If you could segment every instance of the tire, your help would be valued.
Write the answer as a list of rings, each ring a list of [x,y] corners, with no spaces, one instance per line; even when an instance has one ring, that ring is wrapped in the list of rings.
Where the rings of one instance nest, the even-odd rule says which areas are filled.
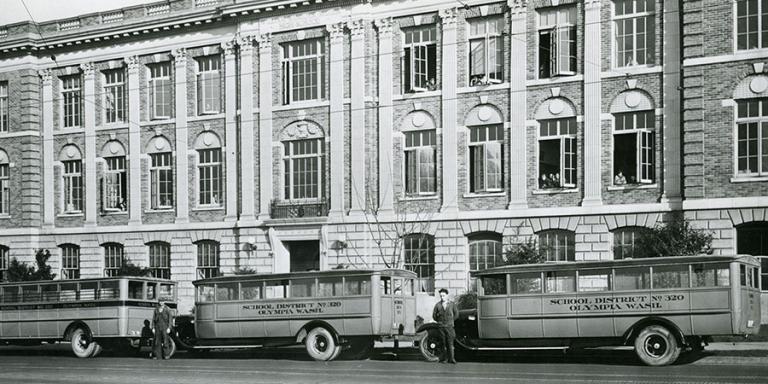
[[[635,352],[643,363],[650,366],[662,366],[674,363],[680,355],[681,349],[676,338],[666,327],[658,325],[651,325],[644,328],[637,336],[634,343]]]
[[[349,360],[364,360],[368,359],[371,355],[373,351],[374,347],[374,338],[362,337],[364,338],[354,338],[350,340],[350,344],[347,349],[342,351],[340,355],[342,359]]]
[[[70,338],[71,346],[73,352],[77,357],[82,358],[86,358],[91,356],[98,345],[98,344],[90,340],[90,336],[87,330],[82,328],[78,327],[72,333]]]
[[[103,350],[103,348],[98,342],[94,341],[91,343],[95,346],[94,347],[93,351],[90,357],[93,358],[97,357]]]
[[[444,349],[443,340],[438,329],[428,329],[419,340],[419,349],[423,357],[430,362],[438,362]]]
[[[177,350],[177,346],[173,338],[169,338],[169,342],[168,346],[170,346],[163,352],[165,353],[165,357],[169,359],[174,356]]]
[[[323,327],[316,327],[309,332],[305,340],[305,346],[309,356],[318,361],[330,361],[337,357],[341,351],[341,347],[336,342],[334,336],[331,331]]]

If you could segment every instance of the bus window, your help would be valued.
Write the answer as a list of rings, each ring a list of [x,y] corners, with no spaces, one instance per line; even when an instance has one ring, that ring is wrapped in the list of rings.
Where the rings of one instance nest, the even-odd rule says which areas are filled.
[[[59,300],[59,293],[58,284],[46,284],[41,286],[42,296],[42,300],[48,302],[55,302]]]
[[[748,287],[756,288],[756,281],[755,274],[756,268],[748,268]]]
[[[403,279],[399,278],[394,278],[393,281],[393,294],[396,295],[402,295],[403,293],[402,284],[403,286]]]
[[[215,294],[214,285],[199,285],[197,290],[198,296],[198,302],[213,302]]]
[[[366,295],[370,295],[370,277],[366,276],[353,276],[351,277],[345,277],[344,282],[344,296]]]
[[[390,277],[382,276],[381,275],[379,287],[380,287],[380,294],[383,295],[389,295],[391,290],[391,282]]]
[[[216,302],[225,301],[238,300],[238,283],[218,283],[216,286]]]
[[[292,279],[290,282],[291,292],[290,297],[311,297],[315,296],[315,278],[310,278],[308,279]]]
[[[27,302],[35,302],[40,300],[39,285],[28,285],[26,286],[22,286],[22,301]]]
[[[18,295],[19,287],[17,286],[5,286],[7,287],[3,287],[3,303],[13,303],[18,302]]]
[[[161,283],[160,285],[159,283],[159,296],[162,297],[166,298],[166,300],[171,301],[175,301],[174,289],[174,285],[172,284],[165,284]]]
[[[262,299],[262,287],[263,283],[260,281],[250,281],[246,282],[242,282],[240,288],[241,300],[255,300]]]
[[[765,257],[765,256],[760,258],[761,264],[761,289],[765,291],[766,290],[768,290],[768,257]]]
[[[630,268],[615,268],[614,290],[618,291],[633,290],[642,290],[650,288],[650,275],[648,267],[634,267]]]
[[[143,282],[137,281],[128,281],[128,299],[144,300],[144,287]]]
[[[507,288],[506,275],[492,275],[490,276],[483,276],[481,280],[483,291],[482,290],[483,295],[507,295]]]
[[[746,271],[746,266],[744,265],[740,265],[740,285],[743,286],[747,286]]]
[[[115,299],[119,298],[119,286],[118,288],[119,281],[113,280],[115,281],[106,281],[100,282],[98,299],[102,300]]]
[[[146,300],[156,300],[159,298],[157,294],[157,284],[155,283],[147,283],[146,286]]]
[[[319,288],[318,289],[318,297],[333,297],[342,295],[342,277],[332,277],[330,278],[319,278],[318,281]]]
[[[288,280],[284,280],[280,281],[265,281],[265,298],[267,299],[286,298],[288,284]]]
[[[759,272],[758,268],[754,267],[752,268],[753,274],[753,282],[752,287],[756,289],[759,289],[759,285],[758,280],[759,276]]]
[[[693,272],[692,287],[706,287],[727,286],[730,284],[729,277],[729,268],[728,264],[708,264],[692,264]]]
[[[414,280],[412,279],[407,279],[405,282],[405,293],[404,291],[405,296],[414,296]]]
[[[96,300],[96,292],[98,284],[97,282],[88,282],[86,283],[80,283],[79,296],[79,300]]]
[[[60,301],[73,301],[77,300],[77,283],[62,283],[60,288]]]
[[[671,265],[667,266],[654,266],[652,273],[653,289],[685,288],[689,288],[689,276],[688,265]]]
[[[611,284],[611,270],[583,270],[579,271],[578,284],[578,292],[593,292],[606,291],[610,290]]]
[[[546,283],[545,287],[547,293],[576,292],[575,281],[575,271],[563,271],[557,272],[553,271],[551,272],[546,272]]]
[[[520,274],[511,274],[511,284],[512,294],[520,294],[541,293],[542,291],[541,273],[520,273]]]

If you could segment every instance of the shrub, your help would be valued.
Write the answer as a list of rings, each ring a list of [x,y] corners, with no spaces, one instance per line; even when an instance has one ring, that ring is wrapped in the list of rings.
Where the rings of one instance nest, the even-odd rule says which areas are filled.
[[[505,265],[536,264],[546,262],[546,253],[544,248],[537,245],[536,239],[530,238],[527,240],[520,243],[513,244],[505,250],[504,259]]]
[[[51,256],[49,250],[38,249],[35,254],[35,263],[38,268],[19,261],[15,258],[11,258],[7,271],[7,281],[11,282],[22,281],[53,280],[57,274],[51,273],[52,268],[47,263]]]
[[[121,266],[117,273],[117,276],[121,276],[144,277],[149,276],[151,272],[151,268],[136,265],[128,261],[123,257],[122,261]]]
[[[463,293],[456,297],[456,305],[458,310],[467,309],[472,309],[477,308],[477,293],[472,291]]]
[[[676,215],[672,220],[665,224],[659,224],[650,230],[641,232],[636,241],[635,250],[635,257],[688,256],[700,254],[711,253],[712,234],[707,231],[698,229],[692,227],[689,222],[680,215]]]

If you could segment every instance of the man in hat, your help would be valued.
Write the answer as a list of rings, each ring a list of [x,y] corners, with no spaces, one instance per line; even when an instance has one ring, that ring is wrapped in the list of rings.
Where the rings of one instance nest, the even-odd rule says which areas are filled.
[[[433,310],[433,319],[440,324],[442,340],[445,347],[444,352],[440,358],[440,363],[448,362],[452,364],[456,364],[454,353],[454,343],[455,337],[454,322],[459,316],[459,312],[454,302],[448,299],[448,290],[442,287],[439,291],[441,300],[435,306]]]
[[[158,301],[158,305],[153,314],[152,329],[154,334],[153,347],[153,359],[161,358],[166,359],[171,358],[166,353],[170,348],[170,337],[172,317],[171,311],[165,304],[167,298],[161,297]]]

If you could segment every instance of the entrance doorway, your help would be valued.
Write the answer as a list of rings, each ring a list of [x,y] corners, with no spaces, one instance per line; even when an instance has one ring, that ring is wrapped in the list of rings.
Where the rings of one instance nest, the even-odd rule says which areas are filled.
[[[768,255],[768,222],[754,222],[737,227],[737,254],[764,255]]]
[[[319,240],[313,240],[309,241],[285,241],[284,244],[290,255],[290,272],[296,272],[316,270],[320,270],[320,257]]]

